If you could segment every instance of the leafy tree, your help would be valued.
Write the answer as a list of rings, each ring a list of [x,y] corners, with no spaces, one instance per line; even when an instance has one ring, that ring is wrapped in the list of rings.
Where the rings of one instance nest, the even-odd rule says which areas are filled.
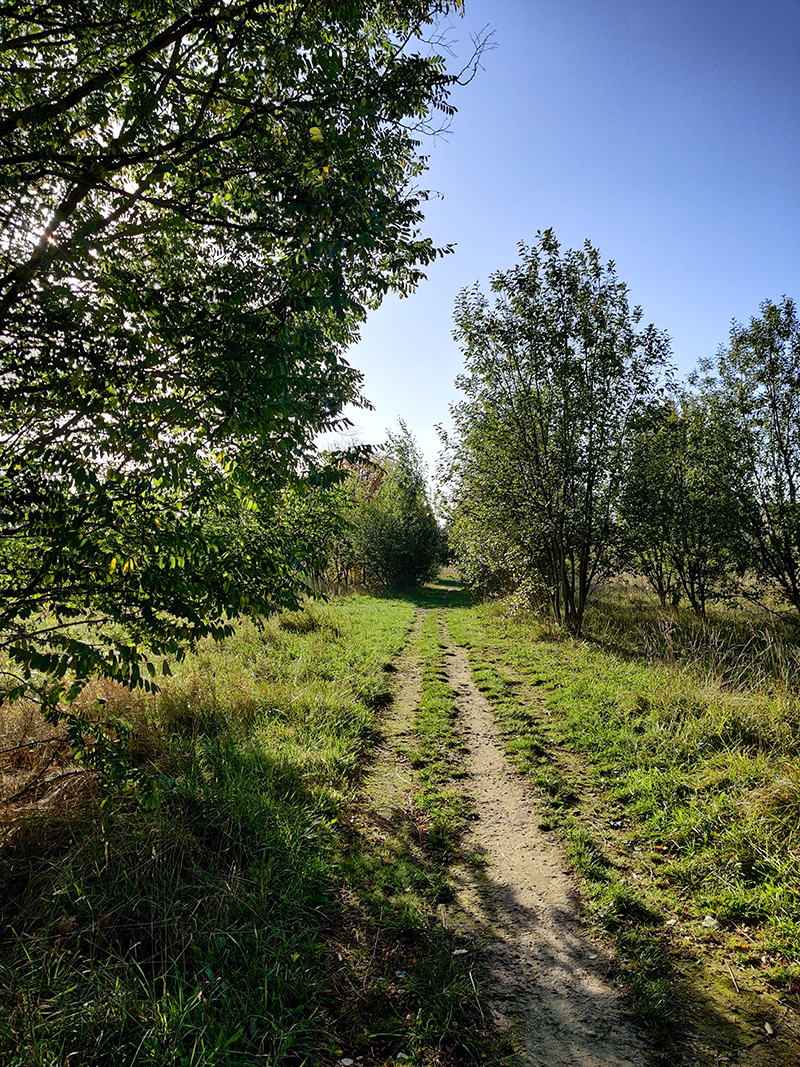
[[[741,510],[735,489],[738,469],[737,436],[729,421],[710,395],[684,393],[674,400],[651,408],[642,419],[634,442],[619,509],[623,527],[623,557],[650,581],[664,607],[668,598],[676,605],[682,591],[698,617],[705,617],[708,601],[730,596],[736,585],[735,577],[743,562],[740,547]]]
[[[736,575],[741,559],[739,547],[740,527],[740,509],[734,486],[737,458],[734,438],[721,410],[702,396],[685,398],[674,438],[675,460],[672,473],[672,493],[675,506],[675,518],[670,545],[670,557],[685,595],[696,615],[705,618],[708,601],[728,598],[737,588]]]
[[[377,470],[359,476],[353,483],[354,498],[349,517],[351,542],[356,564],[373,579],[388,587],[416,586],[432,577],[438,568],[442,538],[426,489],[424,460],[412,435],[401,419],[399,432],[388,433],[386,442],[377,456]]]
[[[676,607],[680,599],[680,582],[674,567],[671,551],[676,520],[675,484],[673,480],[674,465],[679,456],[676,446],[680,416],[676,403],[670,401],[648,407],[637,421],[637,429],[632,442],[630,461],[619,506],[621,525],[620,559],[623,565],[644,576],[657,594],[662,608],[670,601]]]
[[[761,316],[753,317],[747,327],[734,322],[728,346],[719,352],[715,379],[708,384],[737,426],[741,463],[736,487],[742,508],[742,533],[751,567],[759,577],[775,584],[787,603],[800,613],[800,321],[794,301],[786,297],[778,304],[766,300],[761,306]]]
[[[78,685],[96,671],[128,684],[141,683],[148,649],[172,654],[204,635],[224,633],[231,617],[293,602],[303,565],[284,525],[270,518],[292,488],[324,480],[312,448],[317,432],[341,425],[343,406],[360,400],[360,375],[341,358],[366,311],[390,289],[408,292],[439,252],[418,233],[423,195],[412,184],[423,167],[418,138],[436,109],[449,114],[448,93],[455,79],[424,41],[427,26],[451,5],[437,0],[201,0],[193,5],[164,0],[130,6],[115,0],[35,0],[6,7],[0,30],[0,463],[0,590],[0,647],[11,661],[4,688],[14,696],[36,684],[45,703],[56,704],[68,676]],[[253,509],[262,515],[257,527],[241,519]]]
[[[462,291],[455,305],[456,336],[465,351],[466,372],[457,382],[467,398],[454,407],[455,509],[467,508],[480,516],[485,529],[524,560],[556,617],[573,634],[580,634],[587,600],[595,580],[609,565],[616,535],[616,509],[628,462],[635,413],[652,396],[668,350],[668,339],[651,325],[640,330],[641,309],[630,309],[626,287],[618,280],[613,263],[602,264],[598,251],[587,241],[583,249],[563,252],[551,230],[540,233],[533,247],[521,246],[520,263],[510,270],[491,275],[494,304],[476,287]]]
[[[443,445],[438,472],[440,485],[443,490],[442,505],[447,517],[451,550],[463,580],[474,596],[482,597],[501,596],[517,592],[535,602],[541,601],[530,558],[514,534],[526,521],[516,491],[516,460],[502,439],[503,425],[492,418],[492,412],[484,411],[479,422],[462,404],[454,410],[456,433],[452,438],[440,428]]]

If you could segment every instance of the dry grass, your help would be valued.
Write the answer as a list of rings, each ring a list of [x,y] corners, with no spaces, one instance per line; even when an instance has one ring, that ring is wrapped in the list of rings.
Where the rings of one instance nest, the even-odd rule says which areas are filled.
[[[66,813],[89,802],[96,794],[96,784],[91,775],[75,761],[63,727],[55,728],[46,722],[36,706],[30,701],[21,701],[11,707],[0,707],[0,849],[21,832],[31,817]]]
[[[333,1062],[345,1038],[381,1048],[374,1061],[419,1044],[427,1064],[444,1063],[438,1017],[451,1019],[463,991],[455,987],[451,937],[436,922],[437,883],[423,871],[410,878],[405,862],[389,865],[342,831],[344,806],[373,739],[374,712],[388,697],[387,667],[407,639],[414,608],[406,603],[353,598],[340,607],[313,605],[261,630],[242,625],[230,640],[179,663],[156,697],[96,681],[80,698],[85,714],[122,723],[134,765],[157,777],[161,790],[146,807],[124,787],[110,793],[74,764],[62,732],[48,727],[34,709],[19,703],[3,711],[5,800],[29,789],[0,812],[0,923],[6,932],[0,943],[0,1063],[14,1067],[50,1067],[54,1064],[170,1065]],[[358,926],[352,960],[332,954],[325,940],[330,928]],[[401,989],[394,973],[413,959],[416,986]],[[404,888],[420,881],[419,907],[412,907]],[[366,1036],[352,1031],[359,1019],[373,1027]],[[50,773],[73,785],[59,794]],[[398,1018],[396,999],[410,1002]]]

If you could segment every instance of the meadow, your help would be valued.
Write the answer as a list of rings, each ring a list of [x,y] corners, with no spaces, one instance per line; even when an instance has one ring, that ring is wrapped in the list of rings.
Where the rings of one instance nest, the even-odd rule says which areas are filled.
[[[560,834],[583,883],[588,915],[616,946],[620,968],[635,1009],[667,1051],[691,1012],[723,1013],[746,991],[777,990],[791,1013],[800,1007],[800,707],[797,688],[800,647],[796,628],[741,611],[718,610],[701,622],[692,613],[657,608],[641,594],[607,589],[588,616],[584,639],[574,641],[541,617],[492,605],[454,613],[448,624],[456,642],[468,646],[474,675],[501,723],[509,756],[538,787],[544,826]],[[698,960],[707,967],[705,992],[698,989]]]
[[[613,945],[631,1010],[645,1023],[663,1062],[674,1062],[675,1035],[747,990],[764,990],[794,1023],[800,996],[800,702],[797,697],[798,637],[789,625],[765,625],[761,617],[720,612],[703,623],[684,613],[658,609],[637,594],[607,591],[589,614],[583,639],[569,638],[543,618],[500,603],[468,607],[447,581],[409,597],[347,596],[239,627],[233,636],[173,665],[173,674],[153,696],[97,681],[82,697],[83,711],[124,722],[129,760],[156,784],[150,792],[104,782],[81,767],[63,734],[41,722],[34,708],[18,704],[0,711],[3,778],[0,835],[0,1061],[10,1067],[118,1064],[425,1064],[508,1063],[509,1045],[481,1013],[481,965],[466,974],[458,965],[461,941],[438,917],[454,893],[447,874],[473,812],[465,783],[464,748],[442,659],[447,639],[467,648],[475,680],[493,706],[510,757],[536,788],[540,825],[560,836],[582,888],[587,919]],[[409,805],[376,831],[368,779],[381,754],[398,674],[419,663],[419,685],[400,752]],[[715,973],[718,996],[701,1005],[687,971],[702,965]]]

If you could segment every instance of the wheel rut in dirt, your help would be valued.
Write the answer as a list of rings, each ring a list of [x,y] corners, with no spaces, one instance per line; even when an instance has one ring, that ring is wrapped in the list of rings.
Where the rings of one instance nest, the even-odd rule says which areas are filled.
[[[647,1059],[647,1045],[641,1033],[625,1018],[621,994],[606,976],[611,961],[607,950],[590,939],[579,920],[579,899],[558,844],[538,826],[535,799],[519,773],[509,766],[489,704],[475,685],[465,652],[448,640],[448,674],[468,751],[468,788],[475,806],[476,817],[465,843],[465,851],[485,858],[480,870],[468,864],[450,872],[457,887],[457,902],[448,909],[448,922],[482,941],[492,977],[484,1001],[498,1027],[514,1031],[519,1039],[521,1063],[537,1067],[640,1067]]]

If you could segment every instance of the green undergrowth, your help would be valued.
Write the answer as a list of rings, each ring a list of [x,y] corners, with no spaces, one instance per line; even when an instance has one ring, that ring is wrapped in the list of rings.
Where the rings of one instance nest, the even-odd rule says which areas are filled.
[[[333,1063],[338,1059],[334,1036],[349,978],[330,947],[331,931],[346,923],[346,891],[335,883],[339,817],[373,737],[376,711],[389,700],[388,667],[408,639],[414,608],[407,602],[354,597],[340,603],[316,604],[269,621],[262,630],[244,624],[222,645],[208,645],[178,665],[157,696],[135,695],[100,683],[84,696],[129,722],[133,763],[160,778],[156,803],[147,808],[125,794],[104,794],[85,782],[82,790],[5,820],[0,841],[0,893],[3,933],[0,949],[0,1062],[9,1067],[107,1065],[209,1065]]]
[[[771,612],[748,602],[710,604],[706,619],[698,618],[688,607],[658,610],[654,605],[652,594],[642,589],[637,582],[618,579],[610,583],[593,603],[585,619],[584,637],[623,658],[652,663],[665,663],[723,682],[727,687],[750,691],[754,688],[773,690],[797,690],[800,680],[800,627],[795,613]]]
[[[494,706],[510,754],[542,791],[544,828],[558,829],[584,882],[591,912],[617,944],[619,960],[636,1008],[663,1044],[668,1046],[676,1007],[674,960],[688,950],[713,950],[744,976],[755,973],[781,988],[793,1003],[800,988],[800,705],[790,692],[775,687],[751,692],[676,664],[646,662],[591,642],[570,640],[534,616],[503,617],[496,607],[453,612],[447,623],[455,640],[468,648],[476,680]]]

